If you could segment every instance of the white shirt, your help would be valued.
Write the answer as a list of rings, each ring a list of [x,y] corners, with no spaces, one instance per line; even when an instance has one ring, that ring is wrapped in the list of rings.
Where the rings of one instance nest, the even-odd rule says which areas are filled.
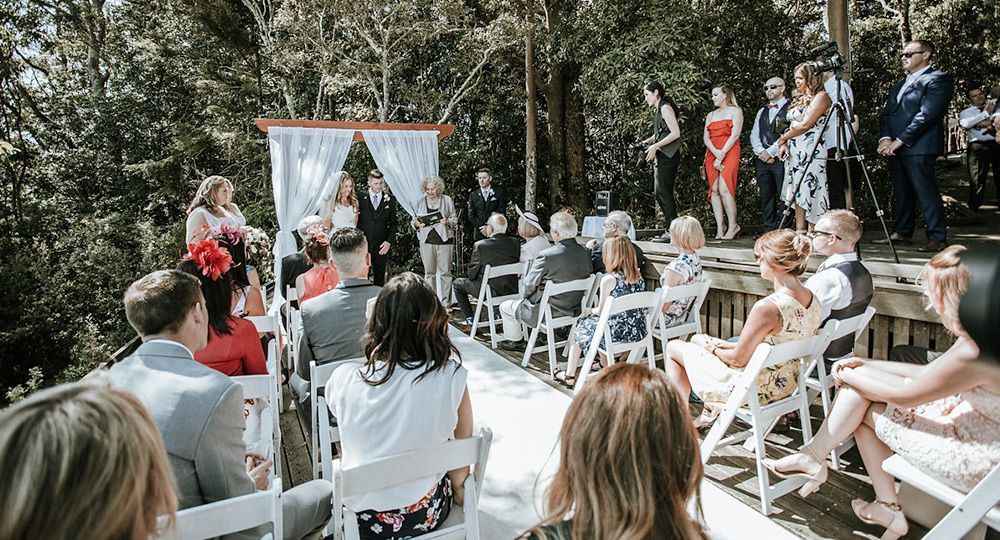
[[[373,208],[378,208],[378,204],[384,199],[385,193],[383,192],[379,192],[377,193],[369,189],[369,195]]]
[[[824,135],[824,145],[829,150],[837,148],[837,136],[836,131],[839,113],[831,107],[831,117],[829,126]],[[841,100],[845,105],[849,115],[853,115],[855,111],[853,90],[847,81],[841,81],[841,89],[840,96]],[[824,89],[828,94],[832,103],[837,99],[837,81],[836,77],[832,77],[824,83]],[[849,130],[845,129],[841,143],[841,148],[847,150],[851,143],[851,135]],[[854,118],[849,118],[847,122],[851,122]]]
[[[805,287],[812,291],[821,304],[821,320],[825,320],[830,314],[832,310],[842,309],[848,306],[852,300],[852,291],[850,282],[843,272],[832,270],[832,266],[842,262],[859,260],[856,253],[832,254],[820,267],[826,267],[819,271],[806,281]]]
[[[363,366],[348,364],[336,368],[325,388],[331,411],[338,421],[342,442],[344,468],[356,467],[382,458],[436,445],[452,439],[458,422],[458,409],[465,391],[468,371],[451,359],[444,367],[415,381],[424,369],[407,370],[398,366],[390,379],[380,386],[369,386],[362,376]],[[401,508],[418,502],[448,471],[405,484],[345,499],[345,504],[354,510],[389,510]]]
[[[481,194],[484,200],[488,202],[493,191],[492,188],[487,188],[485,189],[481,189]]]
[[[903,84],[897,94],[896,98],[898,102],[907,89],[921,76],[926,72],[931,69],[930,64],[918,71],[908,75],[905,80]]]
[[[983,129],[975,127],[981,121],[991,119],[991,115],[984,110],[973,106],[964,110],[960,113],[959,120],[960,125],[968,131],[969,142],[975,141],[986,142],[995,140],[995,132],[990,129]]]
[[[755,117],[752,127],[750,138],[754,153],[758,155],[765,150],[760,139],[759,126],[760,116],[766,109],[768,113],[768,122],[770,123],[774,121],[778,111],[782,107],[789,101],[783,96],[776,103],[777,107],[764,107],[760,109]],[[777,157],[778,147],[776,142],[770,146],[766,151],[773,157]]]

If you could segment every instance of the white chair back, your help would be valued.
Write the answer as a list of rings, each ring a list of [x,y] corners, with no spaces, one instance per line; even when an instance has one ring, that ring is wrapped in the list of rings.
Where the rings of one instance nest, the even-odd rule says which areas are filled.
[[[658,337],[664,349],[669,339],[681,338],[693,334],[702,333],[700,311],[710,289],[712,283],[709,278],[702,281],[686,285],[662,288],[661,306],[676,302],[689,302],[685,320],[666,328],[666,318],[661,309],[657,314],[656,323],[658,331]]]
[[[347,363],[354,363],[359,365],[365,361],[365,357],[354,357],[317,365],[315,361],[310,362],[310,380],[311,434],[312,450],[310,454],[312,459],[314,479],[319,479],[322,472],[321,466],[323,451],[330,451],[330,449],[323,449],[317,454],[315,450],[319,441],[320,434],[325,431],[331,442],[339,442],[339,428],[331,427],[329,421],[329,412],[326,399],[317,399],[320,395],[319,390],[324,388],[336,368]],[[326,423],[320,423],[321,416],[328,419]],[[321,477],[330,480],[330,475]]]
[[[499,340],[496,325],[498,320],[494,315],[494,311],[503,301],[520,299],[523,295],[523,277],[527,270],[528,263],[519,262],[510,264],[497,266],[487,265],[483,271],[482,282],[478,296],[477,304],[470,330],[470,337],[474,338],[478,328],[488,325],[490,329],[491,345],[495,349]],[[518,281],[518,292],[508,295],[494,296],[488,281],[492,279],[505,276],[516,276]],[[486,321],[480,321],[484,306],[486,310]]]
[[[465,482],[465,498],[463,507],[453,506],[448,520],[437,530],[418,537],[423,539],[459,538],[479,540],[478,515],[478,500],[481,490],[493,435],[489,428],[482,427],[478,435],[465,439],[448,441],[432,447],[377,460],[367,464],[349,469],[342,469],[339,460],[334,467],[334,507],[335,530],[340,530],[339,516],[343,515],[343,529],[348,540],[359,540],[359,533],[355,510],[346,507],[342,501],[346,498],[391,487],[473,464],[475,469]]]
[[[230,378],[242,386],[244,399],[264,400],[267,404],[260,410],[260,441],[268,441],[271,447],[269,453],[273,460],[272,476],[281,476],[281,436],[279,420],[279,416],[276,412],[277,403],[280,398],[276,391],[275,378],[274,374],[262,375],[236,376]]]
[[[268,372],[275,375],[275,380],[277,395],[281,397],[281,389],[280,348],[280,344],[284,336],[281,326],[279,313],[262,316],[254,316],[246,317],[249,321],[253,323],[258,333],[274,333],[274,339],[269,341],[266,353]],[[283,402],[280,398],[277,403],[279,412],[284,410]]]
[[[575,327],[578,315],[562,315],[557,317],[553,314],[550,299],[561,294],[576,292],[582,293],[579,308],[579,313],[585,313],[589,304],[596,275],[591,274],[587,278],[560,283],[556,283],[550,280],[546,283],[539,304],[539,316],[538,323],[531,331],[522,360],[522,367],[527,367],[532,354],[547,349],[549,354],[550,376],[554,374],[557,357],[556,350],[558,346],[566,345],[568,350],[569,339],[556,343],[554,329],[570,326],[570,336]],[[546,346],[536,348],[535,343],[539,333],[543,329],[546,333]]]
[[[271,523],[274,531],[270,538],[279,538],[283,537],[281,503],[282,483],[280,478],[274,478],[268,490],[189,508],[178,512],[173,525],[159,537],[165,540],[195,540],[218,537]],[[168,521],[167,516],[161,516],[158,521],[161,526],[165,526]]]

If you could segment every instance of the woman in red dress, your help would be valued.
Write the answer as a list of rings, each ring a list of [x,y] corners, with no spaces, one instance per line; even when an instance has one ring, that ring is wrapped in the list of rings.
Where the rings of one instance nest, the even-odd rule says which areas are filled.
[[[194,354],[195,360],[228,376],[256,375],[267,374],[265,355],[254,324],[247,320],[232,316],[232,281],[229,272],[232,262],[229,252],[214,240],[204,240],[188,246],[189,250],[177,268],[199,278],[209,320],[209,338],[207,346]]]
[[[706,153],[704,173],[709,185],[709,199],[713,209],[717,225],[716,239],[734,239],[741,230],[737,222],[735,192],[739,167],[740,153],[739,139],[743,123],[743,114],[730,87],[722,83],[712,89],[712,101],[716,108],[707,115],[703,138],[707,149]],[[724,228],[724,213],[729,227]]]

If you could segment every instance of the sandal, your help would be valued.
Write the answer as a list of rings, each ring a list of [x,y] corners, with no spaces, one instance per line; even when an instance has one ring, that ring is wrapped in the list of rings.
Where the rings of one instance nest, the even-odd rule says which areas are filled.
[[[568,375],[564,369],[560,368],[556,368],[553,374],[554,380],[564,386],[564,387],[571,388],[575,385],[576,379],[575,375]]]
[[[855,514],[860,520],[867,524],[881,526],[886,528],[881,538],[883,540],[894,540],[904,535],[908,532],[908,525],[906,517],[898,503],[891,503],[880,500],[876,500],[869,503],[861,499],[853,499],[851,504]],[[871,508],[884,510],[889,512],[888,519],[877,519],[874,514],[870,514]],[[865,509],[869,510],[869,515],[864,515]]]

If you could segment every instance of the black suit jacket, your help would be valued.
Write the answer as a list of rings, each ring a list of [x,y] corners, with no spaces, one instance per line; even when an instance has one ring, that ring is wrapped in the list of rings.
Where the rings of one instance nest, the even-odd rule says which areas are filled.
[[[300,251],[282,258],[281,275],[281,292],[283,296],[288,287],[294,288],[297,277],[303,274],[313,267],[306,261],[304,251]]]
[[[394,245],[397,224],[396,213],[396,201],[389,193],[383,190],[380,203],[378,208],[373,208],[368,190],[366,190],[359,194],[359,211],[358,228],[365,234],[370,252],[376,252],[383,241]]]
[[[476,240],[484,237],[479,231],[480,227],[486,224],[490,216],[493,212],[504,214],[506,210],[508,202],[502,191],[498,189],[495,185],[491,184],[492,194],[489,201],[484,200],[481,189],[478,186],[470,192],[468,202],[469,220],[473,226]]]
[[[479,241],[474,244],[470,262],[467,272],[467,277],[474,283],[476,290],[482,286],[482,275],[487,265],[496,266],[518,263],[520,258],[520,243],[517,239],[501,233]],[[490,287],[494,294],[500,296],[518,293],[518,280],[516,276],[502,276],[502,277],[490,279]]]
[[[920,155],[941,155],[944,150],[944,118],[954,93],[954,82],[951,75],[932,67],[915,80],[897,100],[897,96],[906,79],[897,82],[890,88],[888,98],[880,117],[880,136],[898,139],[905,144],[895,153],[899,156]]]
[[[596,272],[605,273],[606,269],[603,260],[603,240],[599,240],[591,251],[591,256],[593,271]],[[641,248],[633,242],[633,248],[636,250],[637,264],[641,274],[645,261],[644,254]]]

